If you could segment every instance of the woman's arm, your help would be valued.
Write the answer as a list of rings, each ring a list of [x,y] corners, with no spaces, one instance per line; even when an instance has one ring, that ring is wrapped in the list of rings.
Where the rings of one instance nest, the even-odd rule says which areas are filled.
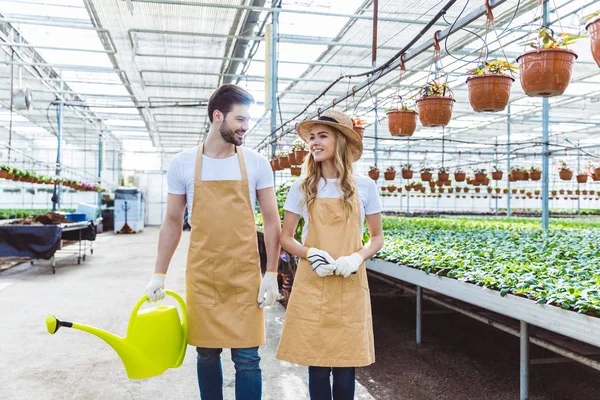
[[[379,251],[383,247],[384,241],[382,226],[382,218],[381,213],[375,213],[377,214],[366,215],[367,224],[370,235],[370,239],[357,253],[365,260],[369,259]]]
[[[281,246],[288,252],[300,258],[307,258],[308,247],[304,246],[295,239],[294,236],[300,217],[301,216],[292,212],[286,211],[284,216],[284,220],[281,235]]]

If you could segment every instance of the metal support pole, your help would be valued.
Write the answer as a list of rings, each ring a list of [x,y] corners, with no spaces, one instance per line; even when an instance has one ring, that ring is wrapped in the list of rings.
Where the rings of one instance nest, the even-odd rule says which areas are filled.
[[[97,184],[101,186],[101,175],[103,167],[103,137],[102,132],[100,132],[98,138],[98,177]],[[102,198],[102,192],[98,191],[97,202],[98,209],[101,210]]]
[[[580,203],[581,198],[580,185],[579,181],[577,181],[577,189],[578,193],[577,198],[577,214],[579,215],[581,214]],[[579,174],[580,168],[580,159],[581,151],[579,150],[580,144],[578,140],[577,145],[578,148],[577,153],[577,174]]]
[[[377,55],[377,40],[378,18],[378,0],[374,0],[373,5],[373,20],[372,55],[372,65],[374,69],[376,67]]]
[[[374,155],[374,160],[375,166],[377,166],[378,160],[378,146],[379,142],[378,133],[378,112],[376,107],[375,109],[375,113],[376,117],[374,125],[374,147],[373,151]],[[378,101],[378,100],[377,96],[375,99],[376,105]]]
[[[544,98],[542,103],[543,109],[542,111],[543,115],[543,136],[542,140],[543,144],[542,159],[542,230],[548,230],[549,220],[549,201],[548,197],[549,179],[549,144],[548,146],[549,138],[549,102],[548,98]],[[548,27],[549,21],[549,7],[548,0],[544,0],[543,5],[543,24]]]
[[[275,136],[275,132],[277,128],[277,93],[278,77],[277,54],[278,30],[278,23],[279,13],[275,11],[272,15],[272,19],[270,43],[269,42],[270,50],[269,54],[270,60],[270,93],[267,95],[270,96],[270,112],[271,134],[272,140]],[[272,141],[271,148],[271,155],[274,159],[276,151],[276,145],[275,141]],[[274,170],[273,174],[275,174]]]
[[[527,322],[520,321],[520,400],[527,400],[529,397],[529,331]]]
[[[61,96],[57,108],[57,139],[58,143],[57,148],[56,171],[55,169],[56,176],[60,177],[61,173],[62,151],[62,128],[63,106],[63,101]],[[61,207],[62,183],[60,182],[54,187],[53,206],[53,211],[60,211]],[[63,82],[61,79],[60,84],[60,89],[62,92],[63,86]]]
[[[422,300],[423,298],[422,289],[419,285],[416,288],[416,343],[421,345],[422,339]]]
[[[508,103],[507,114],[507,174],[510,174],[510,167],[511,169],[510,160],[510,145],[511,123],[511,107]],[[507,217],[511,217],[511,182],[509,178],[508,180],[507,206]]]
[[[407,191],[407,214],[411,213],[410,212],[410,191]],[[410,162],[410,143],[407,143],[407,148],[406,152],[407,156],[407,164],[411,163]]]

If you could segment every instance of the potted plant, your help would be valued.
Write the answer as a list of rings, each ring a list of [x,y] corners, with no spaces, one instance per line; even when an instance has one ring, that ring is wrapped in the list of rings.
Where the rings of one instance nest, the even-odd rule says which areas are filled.
[[[498,187],[497,187],[494,189],[495,193],[499,194],[500,192],[501,194],[502,189]]]
[[[382,186],[381,189],[381,191],[386,191],[387,189],[387,187],[386,186]]]
[[[573,190],[568,189],[567,192],[568,195],[572,195],[573,194]]]
[[[423,126],[428,127],[446,126],[451,119],[454,100],[451,91],[446,82],[440,83],[434,80],[423,86],[417,94],[422,97],[416,100],[419,117]]]
[[[448,193],[454,193],[454,188],[450,187],[449,189],[448,187]]]
[[[391,109],[387,110],[386,112],[388,119],[388,127],[391,135],[394,136],[406,136],[404,137],[412,136],[416,129],[417,119],[417,112],[408,108],[406,105],[402,104],[399,108]]]
[[[575,189],[575,193],[578,197],[581,193],[581,192],[578,188],[576,191]]]
[[[493,187],[489,186],[486,188],[487,192],[491,194],[493,190]]]
[[[475,169],[474,171],[475,181],[480,183],[484,183],[487,176],[486,169]]]
[[[299,165],[303,163],[305,158],[308,154],[309,153],[307,144],[301,139],[298,139],[294,144],[293,148],[296,161]]]
[[[502,189],[503,194],[507,194],[509,193],[509,189],[507,188],[503,188],[505,189]]]
[[[503,175],[503,171],[496,166],[493,167],[492,175],[492,179],[495,180],[501,180]]]
[[[585,196],[589,195],[588,194],[588,190],[582,190],[582,194]]]
[[[279,158],[275,158],[270,160],[271,167],[273,171],[276,171],[280,170],[279,162]]]
[[[559,176],[561,180],[563,180],[567,181],[571,180],[573,175],[573,171],[571,169],[566,163],[564,160],[560,160],[559,163]]]
[[[577,36],[566,33],[555,35],[551,28],[542,27],[536,39],[523,45],[532,47],[536,50],[526,52],[516,58],[519,64],[521,85],[526,94],[533,97],[551,97],[563,94],[570,82],[573,65],[577,57],[576,53],[564,48],[585,36]]]
[[[353,126],[353,130],[357,133],[358,133],[362,141],[363,138],[364,132],[364,125],[365,121],[361,119],[356,118],[352,118],[354,119],[351,119]]]
[[[445,188],[443,187],[441,187],[438,189],[439,193],[444,193],[445,192]]]
[[[558,192],[557,190],[552,190],[551,192],[552,196],[557,196]]]
[[[436,186],[436,181],[433,179],[432,178],[429,182],[429,186],[432,187]]]
[[[384,179],[390,181],[394,180],[396,175],[395,167],[393,166],[389,166],[384,173]]]
[[[540,191],[541,190],[537,189],[535,190],[534,191],[534,192],[536,196],[540,195]]]
[[[590,38],[591,49],[592,55],[598,66],[600,67],[600,18],[596,18],[600,16],[600,11],[598,11],[585,17],[585,21],[589,21],[586,26],[586,30],[589,34]]]
[[[379,179],[380,173],[380,172],[376,165],[375,167],[373,164],[373,166],[369,166],[369,170],[368,175],[371,179],[376,181],[377,180]]]
[[[468,90],[469,101],[472,107],[475,112],[496,112],[504,110],[508,104],[512,84],[515,79],[508,73],[518,70],[518,67],[512,65],[505,61],[495,61],[489,62],[485,61],[477,67],[468,71],[469,76],[466,81]]]
[[[540,168],[531,166],[533,167],[528,171],[529,180],[530,179],[533,181],[537,181],[541,180],[541,177],[542,173]]]
[[[515,181],[522,180],[523,176],[523,174],[520,167],[514,166],[510,168],[510,174],[508,175],[512,176],[514,182]]]
[[[511,193],[514,194],[516,194],[517,193],[517,189],[511,189]]]
[[[466,177],[466,174],[464,170],[461,169],[463,168],[458,167],[454,172],[454,178],[457,182],[461,182],[465,181]]]
[[[396,190],[396,186],[393,184],[389,184],[387,188],[388,192],[395,192]]]
[[[476,193],[480,193],[481,189],[480,187],[475,187],[475,189],[474,189]]]
[[[447,186],[451,186],[452,182],[452,181],[448,179],[444,181],[443,180],[443,185]]]
[[[579,171],[579,172],[576,177],[577,181],[578,184],[582,184],[587,182],[588,178],[588,176],[587,172],[583,171]]]
[[[462,191],[462,187],[458,186],[456,186],[455,189],[457,193],[460,193]]]
[[[449,179],[449,168],[445,167],[440,167],[438,170],[438,180],[444,182],[448,181]]]
[[[6,179],[8,175],[10,168],[9,166],[5,164],[1,164],[0,167],[0,179]]]
[[[280,153],[278,157],[279,161],[279,165],[281,169],[283,169],[290,168],[291,166],[288,156],[284,153]]]
[[[429,167],[422,167],[420,171],[421,180],[424,181],[431,181],[433,168]]]
[[[468,193],[470,190],[470,188],[468,187],[464,187],[463,189],[464,193]]]
[[[519,193],[521,194],[525,194],[525,189],[519,189]]]
[[[296,165],[292,165],[290,169],[291,175],[294,176],[300,176],[302,168],[300,166]]]
[[[402,164],[401,167],[402,178],[405,179],[412,179],[413,177],[412,165],[410,164]]]
[[[565,189],[560,189],[559,192],[559,194],[564,195],[565,193]]]

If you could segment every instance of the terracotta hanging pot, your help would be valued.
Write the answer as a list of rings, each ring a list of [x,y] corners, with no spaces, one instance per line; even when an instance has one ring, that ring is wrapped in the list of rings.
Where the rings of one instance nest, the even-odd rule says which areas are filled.
[[[446,126],[450,122],[452,114],[453,104],[456,101],[450,96],[440,97],[427,97],[419,99],[416,102],[420,121],[423,126],[428,127]]]
[[[444,182],[445,182],[449,180],[449,173],[438,173],[438,180]]]
[[[295,150],[294,154],[297,162],[299,163],[297,164],[301,164],[303,163],[305,158],[308,154],[308,150]]]
[[[493,172],[492,173],[492,179],[495,180],[501,180],[503,175],[503,171],[495,171]]]
[[[411,170],[402,170],[402,178],[405,179],[412,179],[413,177],[413,171]]]
[[[532,171],[530,172],[529,173],[529,179],[531,179],[533,181],[537,181],[541,180],[542,171]]]
[[[475,112],[497,112],[505,109],[509,101],[512,84],[515,80],[512,76],[503,74],[486,74],[471,76],[467,78],[468,95],[470,104]]]
[[[580,174],[576,176],[577,182],[578,183],[586,183],[588,178],[588,175],[586,174]]]
[[[560,179],[563,180],[567,181],[571,180],[573,175],[573,171],[567,170],[560,170],[559,175]]]
[[[291,167],[289,159],[287,156],[280,156],[279,158],[279,162],[280,168],[284,169],[289,168]]]
[[[290,152],[288,155],[288,159],[290,163],[291,166],[299,165],[301,163],[297,162],[295,155],[295,152]]]
[[[421,172],[420,175],[422,181],[430,181],[432,177],[432,173],[430,172]]]
[[[522,180],[526,181],[529,180],[529,173],[527,172],[522,172],[521,179]]]
[[[368,176],[373,180],[378,180],[380,175],[380,171],[378,170],[372,170],[368,172]]]
[[[475,181],[480,183],[484,183],[487,176],[487,174],[483,173],[477,173],[479,174],[475,174]]]
[[[391,172],[385,171],[384,174],[384,179],[389,181],[393,181],[395,179],[396,173],[395,171],[389,171]]]
[[[387,112],[388,120],[388,126],[391,136],[403,136],[405,137],[412,136],[416,129],[417,119],[417,112],[410,110],[391,110]]]
[[[0,170],[0,179],[5,179],[7,177],[8,173],[8,171],[6,170]]]
[[[540,49],[527,52],[517,57],[517,62],[519,63],[521,84],[523,89],[528,96],[535,97],[550,97],[562,95],[570,82],[573,65],[577,57],[576,53],[566,49],[556,48],[554,49]]]
[[[353,130],[357,133],[358,133],[362,141],[363,138],[365,128],[361,126],[353,126]]]
[[[301,174],[301,167],[293,166],[290,169],[292,177],[293,176],[300,176]]]
[[[270,162],[271,166],[274,172],[280,170],[279,161],[279,160],[277,157],[276,159],[272,159]]]
[[[466,177],[466,173],[454,173],[454,178],[457,182],[461,182],[465,181]]]
[[[592,55],[598,66],[600,67],[600,17],[594,21],[591,22],[586,25],[586,29],[590,36],[591,47]]]

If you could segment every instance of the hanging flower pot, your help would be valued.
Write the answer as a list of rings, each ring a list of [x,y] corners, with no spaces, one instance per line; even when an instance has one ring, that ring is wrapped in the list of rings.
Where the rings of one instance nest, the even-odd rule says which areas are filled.
[[[396,187],[393,185],[389,185],[388,188],[388,192],[394,192],[396,191]]]
[[[466,178],[466,173],[461,170],[456,170],[454,173],[454,179],[458,182],[464,182]]]
[[[564,169],[561,169],[559,172],[559,176],[561,180],[568,181],[570,181],[571,180],[573,175],[573,171]]]
[[[300,163],[296,161],[295,152],[290,152],[288,155],[288,159],[291,166],[299,165]]]
[[[364,130],[365,128],[361,126],[354,126],[353,129],[359,135],[362,141],[364,134]]]
[[[301,167],[297,166],[292,166],[290,169],[292,177],[293,176],[300,176],[301,174]]]
[[[402,166],[402,171],[401,171],[403,180],[404,179],[412,179],[413,177],[413,171],[410,169],[411,167],[409,163],[408,165]]]
[[[598,66],[600,67],[600,18],[599,18],[591,22],[586,25],[586,29],[589,34],[590,38],[591,49],[592,55]]]
[[[0,179],[6,179],[7,175],[8,175],[8,171],[3,169],[0,169]]]
[[[279,159],[277,158],[275,158],[270,161],[273,171],[277,171],[281,170],[279,163]]]
[[[475,112],[497,112],[505,109],[509,101],[512,84],[515,80],[512,76],[499,73],[476,75],[467,78],[468,95],[471,106]]]
[[[439,172],[438,175],[438,180],[444,182],[448,181],[449,179],[449,173],[447,172]]]
[[[434,97],[427,97],[416,100],[418,113],[421,124],[425,127],[434,127],[445,126],[450,122],[452,114],[453,104],[456,101],[450,96],[436,96]]]
[[[421,169],[420,174],[421,180],[424,181],[431,181],[432,175],[431,168],[426,168],[428,167]]]
[[[536,168],[535,167],[531,169],[529,173],[529,179],[531,179],[533,181],[537,181],[541,180],[541,178],[542,172]]]
[[[451,186],[451,182],[452,183],[449,179],[445,179],[447,180],[443,181],[443,184],[446,186]]]
[[[417,112],[413,110],[408,110],[406,107],[405,109],[395,110],[388,110],[387,113],[388,121],[388,125],[389,131],[392,136],[398,136],[405,137],[412,136],[416,130],[417,118]]]
[[[546,49],[539,49],[527,52],[516,58],[519,64],[521,85],[524,91],[528,96],[535,97],[550,97],[562,95],[570,82],[573,65],[577,57],[576,53],[567,49],[555,48],[550,48]]]
[[[384,173],[384,179],[390,181],[394,180],[396,175],[395,167],[394,166],[390,166]]]
[[[492,179],[495,180],[501,180],[503,175],[503,171],[496,169],[496,170],[492,172]]]
[[[283,155],[279,157],[279,167],[283,169],[290,168],[291,166],[288,156],[283,156]]]
[[[303,163],[305,158],[308,154],[309,153],[308,150],[302,150],[296,149],[294,152],[295,158],[298,164],[302,164]]]
[[[576,178],[577,179],[577,183],[586,183],[588,178],[588,175],[586,174],[578,174]]]
[[[370,166],[369,173],[368,171],[368,175],[372,180],[376,180],[375,181],[379,179],[380,173],[379,169],[375,166]]]
[[[487,174],[485,173],[485,169],[480,169],[482,170],[476,170],[474,175],[475,177],[475,181],[481,184],[482,183],[484,183],[487,177]]]
[[[436,180],[436,184],[439,188],[440,187],[444,185],[444,181],[438,180],[437,182]]]

